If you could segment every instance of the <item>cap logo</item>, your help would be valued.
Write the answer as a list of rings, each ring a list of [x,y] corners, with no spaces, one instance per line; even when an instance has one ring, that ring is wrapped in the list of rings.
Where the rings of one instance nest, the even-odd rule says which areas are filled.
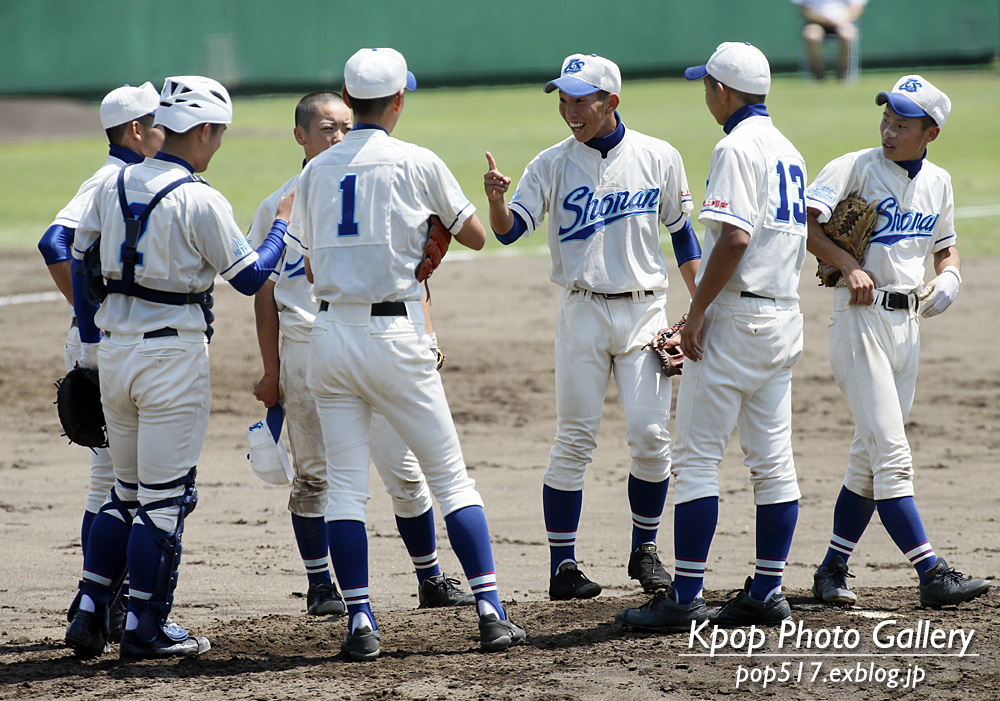
[[[913,93],[917,92],[922,87],[922,83],[918,80],[914,78],[910,78],[912,79],[907,80],[903,85],[899,86],[899,90],[908,92]]]
[[[571,73],[576,73],[581,71],[585,67],[585,63],[582,59],[574,58],[569,61],[563,71],[564,74]]]

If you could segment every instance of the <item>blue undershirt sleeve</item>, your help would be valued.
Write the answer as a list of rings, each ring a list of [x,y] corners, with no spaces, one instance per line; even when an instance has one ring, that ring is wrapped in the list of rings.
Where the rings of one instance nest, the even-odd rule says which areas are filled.
[[[680,266],[689,261],[702,258],[702,249],[695,233],[690,219],[688,219],[682,228],[671,234],[672,245],[677,265]]]
[[[98,343],[101,339],[101,333],[95,324],[94,317],[98,308],[96,305],[91,304],[87,301],[84,293],[85,287],[82,271],[82,262],[74,260],[71,269],[72,273],[73,301],[74,310],[77,320],[80,338],[82,343]]]
[[[285,248],[284,237],[287,230],[288,223],[281,219],[275,219],[267,236],[256,250],[258,257],[254,264],[246,267],[228,281],[239,292],[248,296],[254,295],[274,271],[276,265],[280,260]]]
[[[76,229],[54,224],[45,231],[38,244],[38,248],[42,255],[46,265],[51,265],[72,259],[71,249]]]
[[[494,231],[494,235],[501,244],[506,245],[510,245],[522,236],[527,230],[527,225],[518,213],[512,211],[514,219],[514,223],[511,229],[506,234],[501,234]]]

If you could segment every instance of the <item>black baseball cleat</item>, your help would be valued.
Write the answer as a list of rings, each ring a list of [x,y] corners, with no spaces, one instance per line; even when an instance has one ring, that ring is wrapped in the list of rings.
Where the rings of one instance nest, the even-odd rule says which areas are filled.
[[[818,600],[836,605],[845,606],[853,605],[857,600],[857,596],[847,587],[846,578],[855,578],[849,572],[848,565],[841,556],[837,555],[832,558],[829,563],[822,565],[815,571],[812,592],[813,596]]]
[[[617,613],[614,618],[617,623],[642,629],[660,632],[682,632],[690,630],[692,623],[702,623],[708,619],[708,612],[704,599],[699,597],[686,604],[681,604],[674,601],[674,593],[672,587],[660,590],[645,604],[637,608],[626,609]]]
[[[651,592],[671,586],[672,579],[663,566],[657,554],[657,548],[655,543],[646,543],[640,545],[630,556],[627,570],[631,579],[638,580],[644,591]]]
[[[109,651],[110,647],[108,640],[109,631],[108,626],[107,610],[92,612],[84,611],[78,608],[66,632],[65,639],[66,645],[73,649],[76,656],[83,658],[96,657]]]
[[[709,612],[709,618],[711,622],[720,627],[739,627],[751,625],[777,625],[791,616],[791,609],[784,594],[779,592],[772,595],[765,601],[758,601],[749,595],[752,582],[752,577],[747,577],[743,591],[739,592],[722,606]]]
[[[380,653],[380,631],[372,630],[366,623],[355,628],[341,645],[341,650],[353,661],[368,661],[376,659]]]
[[[944,559],[939,556],[936,564],[925,573],[926,584],[922,583],[919,587],[920,604],[922,607],[937,608],[947,605],[957,604],[974,599],[986,593],[989,589],[989,584],[986,580],[970,578],[948,566]]]
[[[118,595],[109,608],[109,632],[108,641],[115,643],[120,643],[123,635],[129,600],[128,594]]]
[[[512,646],[518,645],[525,641],[526,633],[519,625],[509,620],[501,620],[497,614],[490,613],[479,616],[480,645],[482,650],[491,652],[505,650]]]
[[[310,583],[307,593],[307,613],[314,616],[331,615],[343,615],[346,611],[346,605],[335,583],[330,582],[326,583]]]
[[[168,623],[161,626],[153,640],[147,641],[140,639],[137,630],[127,630],[123,633],[120,648],[120,658],[137,660],[144,659],[160,659],[174,657],[191,657],[199,655],[211,649],[210,641],[205,637],[188,635],[188,631],[174,624]]]
[[[601,593],[602,589],[601,585],[590,580],[581,572],[575,562],[564,562],[559,567],[556,575],[550,579],[549,594],[550,600],[588,599],[595,597]]]
[[[447,577],[443,574],[426,578],[418,590],[418,608],[435,608],[474,605],[476,600],[474,595],[459,588],[459,580]]]

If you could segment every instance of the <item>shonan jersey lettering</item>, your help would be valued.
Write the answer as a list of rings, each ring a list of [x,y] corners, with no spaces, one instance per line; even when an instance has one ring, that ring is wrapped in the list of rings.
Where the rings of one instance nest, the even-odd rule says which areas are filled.
[[[570,226],[560,226],[558,233],[561,242],[573,240],[585,240],[607,225],[628,217],[658,212],[660,192],[659,188],[642,189],[634,192],[627,190],[618,191],[599,197],[587,186],[580,186],[569,193],[563,200],[563,209],[574,217]]]
[[[878,202],[878,213],[875,226],[872,233],[871,242],[883,245],[890,246],[904,239],[930,236],[936,225],[940,214],[928,214],[918,211],[901,211],[895,196],[890,196]]]

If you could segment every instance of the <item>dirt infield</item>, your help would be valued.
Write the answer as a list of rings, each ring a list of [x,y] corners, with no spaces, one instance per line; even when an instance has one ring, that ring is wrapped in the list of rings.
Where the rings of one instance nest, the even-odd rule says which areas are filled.
[[[67,608],[80,575],[79,525],[87,483],[86,454],[59,436],[52,383],[62,372],[62,344],[68,319],[64,303],[50,302],[0,305],[0,383],[7,405],[0,426],[0,552],[0,698],[119,699],[227,698],[238,699],[716,699],[720,698],[843,699],[876,698],[997,699],[1000,646],[996,591],[970,604],[938,611],[919,609],[914,575],[875,518],[851,563],[860,602],[853,611],[824,608],[809,601],[810,575],[825,550],[852,429],[849,411],[829,372],[826,335],[831,297],[803,274],[806,350],[793,379],[794,443],[803,499],[785,582],[795,622],[813,642],[771,629],[751,657],[731,639],[710,658],[697,637],[636,633],[613,624],[615,611],[644,601],[625,572],[630,529],[626,493],[628,458],[621,407],[612,383],[594,462],[588,473],[577,553],[588,575],[605,585],[605,593],[590,602],[551,603],[547,599],[547,553],[541,511],[541,480],[555,426],[552,346],[557,287],[548,280],[548,258],[480,257],[470,261],[447,261],[431,281],[435,327],[448,359],[442,372],[467,461],[487,504],[502,597],[529,634],[526,646],[490,656],[478,653],[472,611],[417,611],[415,579],[377,476],[372,476],[369,525],[372,599],[383,634],[383,656],[371,664],[349,664],[338,656],[346,621],[305,617],[305,582],[286,510],[287,490],[258,482],[247,467],[244,429],[263,414],[249,390],[260,370],[250,302],[223,284],[217,296],[217,330],[212,343],[213,410],[199,469],[200,506],[188,521],[173,619],[212,640],[212,650],[195,660],[121,664],[115,650],[97,661],[79,662],[62,644]],[[1000,367],[996,362],[995,301],[1000,295],[1000,261],[972,261],[962,266],[965,282],[955,307],[924,325],[922,376],[908,430],[916,460],[917,498],[934,549],[962,571],[993,579],[1000,569],[996,457],[1000,444]],[[722,471],[720,521],[710,557],[707,599],[718,604],[753,571],[754,506],[735,439]],[[52,290],[38,254],[6,252],[0,297]],[[461,574],[438,515],[441,560],[448,573]],[[659,543],[668,567],[672,556],[672,512],[668,507]],[[671,316],[680,314],[688,296],[668,296]],[[839,627],[841,648],[831,642]]]

